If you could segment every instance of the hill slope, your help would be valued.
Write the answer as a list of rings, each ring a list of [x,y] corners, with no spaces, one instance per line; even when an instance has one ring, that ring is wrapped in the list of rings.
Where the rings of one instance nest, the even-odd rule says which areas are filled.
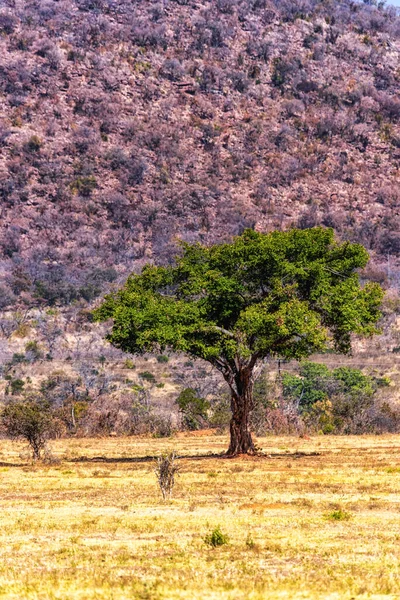
[[[400,250],[399,216],[400,116],[400,20],[393,9],[385,9],[344,0],[212,0],[145,1],[111,0],[1,0],[0,5],[0,186],[1,208],[0,245],[1,307],[19,304],[67,304],[79,297],[91,302],[107,286],[147,260],[168,261],[173,254],[177,238],[208,243],[227,238],[248,226],[264,231],[292,226],[333,225],[340,236],[361,242],[376,253],[378,263],[391,255],[390,276],[396,278],[396,258]]]

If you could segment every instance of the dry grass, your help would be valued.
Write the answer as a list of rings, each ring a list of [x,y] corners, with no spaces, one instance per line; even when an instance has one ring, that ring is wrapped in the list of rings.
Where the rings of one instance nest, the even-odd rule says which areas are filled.
[[[19,456],[21,446],[0,441],[0,598],[45,600],[195,599],[264,600],[286,598],[307,599],[400,598],[400,440],[397,436],[299,439],[289,438],[269,438],[259,440],[266,457],[229,459],[215,457],[227,447],[226,438],[193,436],[165,440],[143,439],[63,440],[53,444],[53,451],[62,461],[51,466],[26,464]],[[187,457],[179,459],[181,470],[171,503],[162,502],[154,473],[154,462],[145,458],[173,449]],[[231,542],[217,549],[206,545],[203,538],[218,526]]]

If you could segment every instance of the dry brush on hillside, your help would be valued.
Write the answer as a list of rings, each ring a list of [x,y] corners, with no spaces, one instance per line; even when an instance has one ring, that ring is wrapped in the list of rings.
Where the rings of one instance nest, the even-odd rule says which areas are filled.
[[[400,20],[393,9],[345,0],[324,3],[320,0],[217,0],[171,0],[167,2],[112,0],[63,0],[58,2],[6,0],[0,3],[0,89],[1,305],[67,304],[79,298],[89,302],[111,284],[147,260],[169,261],[177,238],[209,243],[229,237],[247,227],[268,230],[297,224],[304,228],[320,223],[333,226],[341,237],[359,241],[382,257],[392,256],[385,274],[380,267],[368,274],[374,278],[397,277],[396,258],[400,249],[397,181],[400,140],[400,102],[398,98]]]

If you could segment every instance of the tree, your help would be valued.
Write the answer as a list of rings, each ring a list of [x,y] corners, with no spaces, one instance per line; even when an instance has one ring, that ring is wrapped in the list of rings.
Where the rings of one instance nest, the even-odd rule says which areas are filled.
[[[140,353],[169,350],[183,352],[209,362],[221,372],[230,389],[232,416],[230,426],[230,443],[228,455],[255,452],[249,425],[249,419],[253,404],[253,390],[256,363],[266,358],[300,359],[330,346],[342,353],[351,352],[351,334],[370,335],[375,333],[383,292],[378,284],[370,283],[361,288],[357,271],[368,263],[368,253],[361,245],[335,242],[333,229],[316,228],[302,231],[294,230],[265,234],[247,230],[231,242],[207,247],[197,244],[182,244],[182,251],[172,266],[145,266],[140,274],[132,274],[120,290],[107,296],[94,315],[96,320],[114,320],[108,339],[114,346],[131,353]]]
[[[14,439],[22,438],[28,442],[32,450],[34,460],[41,459],[41,454],[46,445],[47,440],[54,435],[56,428],[56,422],[51,410],[50,404],[46,400],[31,398],[33,399],[25,399],[10,403],[4,408],[1,414],[1,421],[8,436]]]

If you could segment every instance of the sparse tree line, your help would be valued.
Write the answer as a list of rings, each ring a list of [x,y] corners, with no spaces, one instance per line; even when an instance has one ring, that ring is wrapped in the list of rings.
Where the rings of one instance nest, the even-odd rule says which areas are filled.
[[[0,415],[0,435],[27,441],[35,459],[45,457],[49,440],[60,437],[71,436],[150,435],[157,437],[170,437],[181,431],[210,429],[222,434],[229,430],[231,411],[229,394],[224,385],[219,386],[216,393],[205,398],[201,396],[201,386],[196,389],[192,387],[185,388],[176,396],[169,412],[160,412],[160,406],[150,400],[149,390],[138,386],[121,388],[115,393],[95,396],[94,389],[86,390],[82,379],[69,377],[63,372],[55,372],[41,383],[39,391],[25,393],[23,380],[12,380]],[[303,362],[296,373],[283,371],[273,376],[263,370],[254,385],[254,408],[251,415],[251,429],[257,436],[274,435],[323,435],[398,432],[400,428],[400,409],[391,399],[389,378],[365,375],[359,370],[343,366],[332,370],[322,363]],[[93,382],[98,374],[92,372]]]

